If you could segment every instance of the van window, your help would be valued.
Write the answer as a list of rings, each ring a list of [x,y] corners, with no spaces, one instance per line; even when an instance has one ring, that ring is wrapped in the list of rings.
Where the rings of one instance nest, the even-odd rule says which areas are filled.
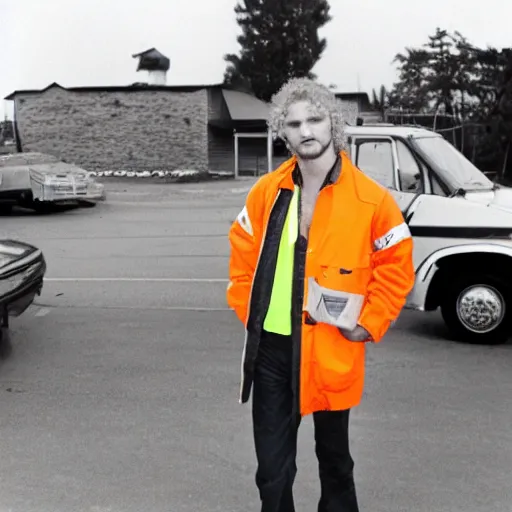
[[[442,196],[447,196],[447,194],[441,185],[437,177],[432,173],[429,174],[430,178],[432,190],[432,194]]]
[[[466,190],[492,190],[494,183],[488,178],[469,160],[449,142],[442,135],[417,138],[413,139],[414,145],[418,148],[420,153],[423,153],[433,166],[435,172],[439,174],[442,179],[448,178],[455,188],[462,187]]]
[[[356,157],[357,159],[356,164],[358,168],[370,177],[382,185],[389,188],[395,188],[394,171],[394,164],[391,140],[369,140],[367,141],[357,141]]]
[[[403,192],[417,193],[422,191],[421,169],[407,145],[397,138],[396,143],[398,158],[399,176],[400,180],[401,190]]]

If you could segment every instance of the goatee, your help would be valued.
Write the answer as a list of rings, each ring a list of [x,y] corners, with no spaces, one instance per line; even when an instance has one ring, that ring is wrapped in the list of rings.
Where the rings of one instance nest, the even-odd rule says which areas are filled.
[[[321,147],[321,148],[318,152],[312,153],[304,152],[304,153],[299,149],[295,150],[296,155],[303,160],[306,161],[314,160],[320,158],[328,149],[330,147],[331,141],[328,142],[328,143]]]

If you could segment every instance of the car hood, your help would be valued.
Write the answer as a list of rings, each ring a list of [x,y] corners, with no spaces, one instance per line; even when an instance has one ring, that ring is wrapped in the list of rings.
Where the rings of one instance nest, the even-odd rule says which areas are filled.
[[[62,176],[67,175],[71,175],[84,178],[88,176],[88,172],[84,169],[76,165],[61,161],[50,155],[34,152],[35,153],[18,153],[6,155],[0,157],[0,167],[3,173],[16,172],[21,172],[25,171],[34,174],[38,174],[43,176],[48,175],[58,175]]]
[[[465,199],[474,202],[488,206],[493,207],[510,212],[512,212],[512,188],[500,186],[493,191],[470,191],[465,194]]]
[[[20,260],[31,254],[40,251],[37,247],[22,241],[10,239],[0,239],[0,254],[10,255],[13,261]]]

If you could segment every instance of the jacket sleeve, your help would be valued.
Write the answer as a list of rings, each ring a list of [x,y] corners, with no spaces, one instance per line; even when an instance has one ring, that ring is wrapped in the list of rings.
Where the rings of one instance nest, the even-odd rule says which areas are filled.
[[[262,241],[262,218],[264,207],[263,196],[260,192],[260,182],[257,182],[248,193],[245,204],[229,230],[230,255],[229,264],[229,281],[226,293],[227,303],[234,311],[241,322],[246,326],[252,284]]]
[[[408,226],[405,222],[402,213],[391,194],[387,190],[384,198],[378,206],[373,221],[372,230],[372,238],[374,249],[372,257],[373,275],[368,288],[367,300],[359,319],[358,323],[370,333],[372,341],[379,342],[386,333],[392,322],[397,319],[406,301],[407,296],[414,286],[415,276],[413,260],[413,241]]]

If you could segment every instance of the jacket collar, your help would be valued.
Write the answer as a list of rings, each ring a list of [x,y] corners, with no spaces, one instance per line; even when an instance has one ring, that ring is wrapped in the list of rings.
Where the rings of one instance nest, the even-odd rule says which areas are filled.
[[[281,176],[278,187],[293,190],[296,185],[302,186],[302,178],[296,156],[293,156],[286,161],[275,171]],[[339,184],[342,180],[343,176],[350,174],[352,169],[350,159],[345,151],[340,151],[335,163],[327,175],[322,188],[331,184]]]

